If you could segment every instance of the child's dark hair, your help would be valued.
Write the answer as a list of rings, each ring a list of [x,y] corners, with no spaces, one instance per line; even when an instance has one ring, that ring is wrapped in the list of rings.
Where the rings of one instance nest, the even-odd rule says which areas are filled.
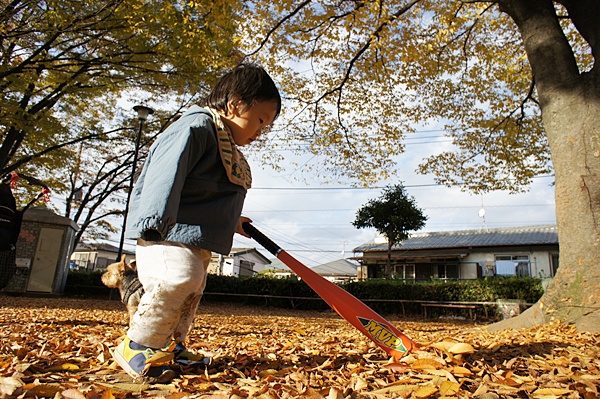
[[[233,101],[234,103],[241,102],[243,106],[248,108],[258,101],[273,101],[277,103],[277,112],[275,117],[278,116],[281,110],[281,98],[278,90],[274,82],[265,70],[261,67],[252,63],[242,63],[224,75],[212,89],[204,100],[201,105],[213,108],[227,114],[228,110],[228,102]]]

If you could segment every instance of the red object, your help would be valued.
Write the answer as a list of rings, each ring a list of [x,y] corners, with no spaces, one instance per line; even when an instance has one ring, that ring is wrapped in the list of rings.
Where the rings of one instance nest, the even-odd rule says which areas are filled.
[[[12,189],[16,189],[17,187],[17,182],[19,179],[20,178],[18,174],[14,172],[11,172],[10,187]]]
[[[243,228],[249,235],[277,257],[300,277],[326,302],[342,317],[350,323],[396,360],[405,356],[413,349],[419,346],[389,322],[347,291],[321,276],[297,260],[274,243],[249,223],[243,223]]]
[[[43,201],[45,202],[49,202],[50,200],[50,190],[46,187],[42,187]]]
[[[389,322],[347,291],[331,282],[301,263],[285,251],[282,251],[276,256],[299,276],[324,300],[341,316],[393,357],[397,360],[408,354],[416,345],[412,340],[401,332]]]

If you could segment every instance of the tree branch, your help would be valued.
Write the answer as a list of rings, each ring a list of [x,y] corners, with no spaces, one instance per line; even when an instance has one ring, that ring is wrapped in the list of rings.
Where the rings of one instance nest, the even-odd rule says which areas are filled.
[[[112,133],[130,129],[131,128],[118,128],[106,132],[90,134],[79,138],[68,141],[64,143],[54,145],[47,148],[39,152],[22,158],[18,161],[7,167],[3,169],[1,174],[4,175],[11,172],[16,170],[21,166],[35,159],[43,156],[53,151],[81,142],[102,137]]]
[[[571,47],[561,27],[552,2],[547,0],[497,0],[501,11],[509,15],[520,30],[526,52],[534,75],[541,104],[551,102],[556,95],[556,91],[573,90],[577,83],[580,76],[576,60]]]
[[[264,38],[256,49],[247,55],[247,57],[251,56],[257,53],[264,47],[271,37],[286,21],[290,19],[313,1],[311,0],[305,0],[300,4],[290,13],[285,16],[281,19],[269,30]]]

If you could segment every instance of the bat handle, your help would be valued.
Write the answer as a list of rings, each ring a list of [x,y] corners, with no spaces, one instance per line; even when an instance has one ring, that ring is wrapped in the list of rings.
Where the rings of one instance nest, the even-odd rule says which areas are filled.
[[[242,225],[243,230],[248,234],[255,240],[271,253],[276,256],[282,251],[281,247],[280,247],[267,237],[261,232],[248,222],[243,222]]]

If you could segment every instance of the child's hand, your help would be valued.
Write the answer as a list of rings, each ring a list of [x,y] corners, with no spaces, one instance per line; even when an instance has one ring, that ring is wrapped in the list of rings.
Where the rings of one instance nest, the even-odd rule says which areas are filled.
[[[242,226],[242,223],[247,222],[251,223],[253,221],[249,218],[244,216],[241,216],[238,223],[236,230],[236,234],[237,233],[244,236],[248,238],[252,238],[243,230]]]

